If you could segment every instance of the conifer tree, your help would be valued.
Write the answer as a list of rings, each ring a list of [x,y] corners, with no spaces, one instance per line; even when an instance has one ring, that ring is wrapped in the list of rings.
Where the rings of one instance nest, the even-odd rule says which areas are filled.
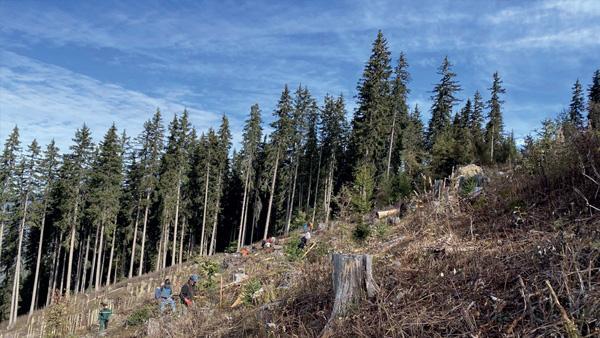
[[[239,251],[245,243],[248,212],[250,204],[250,197],[254,188],[253,178],[256,170],[259,148],[262,136],[261,117],[261,112],[258,104],[254,104],[251,108],[250,115],[245,124],[242,139],[242,149],[240,155],[242,163],[240,172],[243,177],[242,181],[244,185],[244,189],[238,236],[237,250]]]
[[[397,167],[399,166],[399,163],[392,164],[392,154],[396,152],[395,149],[400,147],[400,153],[402,144],[396,140],[402,140],[401,133],[403,129],[405,129],[408,122],[408,111],[407,98],[409,91],[407,85],[410,79],[410,75],[407,70],[408,66],[404,53],[401,53],[396,67],[394,71],[394,78],[391,85],[391,95],[390,99],[391,109],[391,116],[392,120],[390,130],[390,134],[388,146],[387,165],[386,164],[385,178],[389,180],[390,171],[395,172]]]
[[[39,164],[40,148],[35,138],[28,148],[28,154],[24,157],[19,165],[19,203],[16,214],[18,215],[18,234],[16,255],[16,259],[13,277],[13,284],[9,322],[9,328],[12,328],[16,322],[20,298],[21,278],[21,273],[23,269],[23,240],[25,235],[25,229],[28,225],[28,221],[31,217],[31,212],[32,204],[36,202],[39,188],[39,179],[38,168]]]
[[[67,265],[66,288],[67,293],[71,291],[72,268],[76,242],[76,230],[79,226],[81,210],[84,203],[84,195],[91,162],[93,153],[93,145],[89,128],[85,124],[75,132],[74,145],[70,148],[72,152],[68,156],[68,169],[65,186],[68,189],[66,205],[66,209],[64,215],[69,218],[63,219],[63,224],[69,228],[69,249]]]
[[[428,145],[431,150],[435,145],[439,136],[448,132],[450,127],[450,120],[453,106],[459,101],[456,97],[456,93],[462,88],[455,79],[456,75],[452,70],[452,65],[446,56],[438,70],[438,74],[441,75],[440,83],[435,86],[433,91],[434,95],[430,98],[434,101],[431,110],[432,116],[429,125],[427,136]]]
[[[51,193],[58,178],[58,170],[60,165],[59,150],[53,139],[48,145],[40,164],[40,189],[42,189],[41,200],[42,208],[40,226],[40,233],[38,243],[37,256],[32,289],[32,295],[29,313],[30,318],[37,305],[37,299],[39,290],[39,279],[40,267],[42,256],[42,252],[44,241],[45,227],[49,206],[51,206]]]
[[[572,88],[572,96],[569,108],[568,115],[568,120],[572,125],[578,129],[583,129],[584,125],[583,120],[583,114],[585,109],[585,105],[582,86],[578,78]]]
[[[16,125],[6,140],[1,159],[0,176],[1,191],[0,200],[1,205],[0,234],[0,262],[1,262],[5,231],[5,226],[9,219],[8,210],[9,202],[15,201],[18,195],[18,185],[16,179],[17,160],[21,150],[19,136],[19,130]]]
[[[360,163],[371,163],[376,165],[375,175],[385,172],[385,163],[387,146],[390,134],[389,123],[391,119],[390,114],[390,87],[389,80],[392,73],[390,55],[386,39],[380,30],[373,44],[370,58],[364,68],[362,76],[357,85],[357,106],[352,122],[351,148],[350,154],[353,158],[354,168],[358,167]]]
[[[208,254],[211,255],[215,254],[216,248],[217,230],[219,213],[220,213],[221,199],[223,195],[223,182],[229,167],[228,158],[229,152],[231,145],[231,133],[229,127],[229,122],[226,116],[223,114],[222,122],[217,134],[217,145],[215,151],[215,172],[217,173],[216,188],[214,191],[215,197],[214,195],[213,222],[211,240],[209,247]]]
[[[142,234],[140,252],[140,258],[138,270],[138,276],[141,276],[144,270],[145,245],[147,238],[147,227],[150,209],[152,201],[152,197],[158,185],[158,179],[160,168],[161,157],[163,152],[163,142],[164,128],[162,122],[161,112],[158,108],[150,121],[145,122],[143,131],[138,142],[142,145],[139,151],[140,166],[142,171],[141,185],[140,189],[144,195],[142,205],[144,209],[143,216]],[[132,260],[135,260],[135,243],[132,248]]]
[[[472,137],[472,142],[474,147],[475,155],[475,160],[480,163],[482,163],[485,157],[485,143],[484,132],[482,128],[484,120],[483,114],[484,106],[483,100],[479,92],[480,91],[476,91],[473,97],[473,101],[471,115],[469,124],[470,128],[470,133]]]
[[[471,132],[470,124],[472,112],[472,107],[470,99],[467,99],[465,106],[461,110],[460,112],[455,115],[455,119],[453,125],[453,130],[455,142],[455,155],[456,161],[460,164],[467,164],[473,162],[475,158],[475,149]]]
[[[488,89],[491,91],[491,97],[486,106],[490,109],[488,116],[488,122],[486,126],[486,141],[489,159],[490,163],[497,163],[497,158],[493,152],[500,147],[503,141],[503,121],[501,107],[504,101],[500,99],[500,95],[505,93],[505,90],[502,86],[502,81],[497,71],[493,75],[493,80],[492,87]]]
[[[320,123],[320,131],[322,142],[321,146],[323,151],[323,167],[327,170],[326,174],[324,198],[325,222],[327,224],[329,220],[331,211],[331,202],[334,190],[334,179],[336,171],[345,151],[348,126],[345,117],[346,113],[344,99],[341,94],[338,98],[334,98],[326,94],[324,101],[324,106],[322,110],[322,117]]]
[[[95,288],[96,290],[101,286],[103,273],[104,242],[114,238],[117,217],[122,184],[122,168],[123,164],[122,151],[122,144],[117,132],[117,127],[113,124],[108,130],[98,148],[98,155],[94,161],[90,178],[90,209],[94,225],[100,229],[96,259],[95,274]]]
[[[280,161],[284,161],[290,142],[290,136],[292,129],[292,116],[293,110],[292,99],[287,85],[285,85],[277,106],[274,112],[275,120],[271,125],[273,129],[271,136],[271,140],[267,154],[269,166],[265,173],[270,176],[269,200],[263,235],[263,239],[266,240],[268,235],[273,205],[273,201],[276,191],[275,191]]]
[[[588,123],[592,129],[600,129],[600,69],[595,71],[592,82],[588,90]]]
[[[415,177],[417,173],[421,171],[422,162],[425,154],[424,127],[422,122],[418,105],[415,105],[414,109],[409,117],[407,125],[402,134],[402,140],[403,148],[401,152],[401,159],[405,170],[408,175],[412,177]]]

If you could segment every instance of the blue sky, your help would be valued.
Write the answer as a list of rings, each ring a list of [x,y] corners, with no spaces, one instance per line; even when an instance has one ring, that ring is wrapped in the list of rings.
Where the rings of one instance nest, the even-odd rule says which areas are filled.
[[[28,144],[35,137],[44,144],[54,137],[63,151],[67,149],[76,128],[87,122],[98,141],[113,121],[135,136],[157,107],[161,108],[167,121],[187,107],[196,128],[201,131],[218,124],[223,112],[231,119],[235,141],[239,141],[243,122],[252,104],[259,103],[267,123],[284,84],[292,86],[305,85],[321,100],[326,93],[343,94],[347,99],[349,115],[353,110],[356,85],[378,29],[383,30],[395,60],[401,51],[406,52],[412,77],[410,104],[419,104],[428,120],[431,90],[439,78],[435,71],[446,54],[453,63],[463,89],[459,97],[470,97],[478,88],[487,100],[492,72],[499,71],[507,91],[504,110],[506,128],[521,138],[538,127],[541,119],[554,116],[569,104],[571,86],[578,77],[587,86],[594,70],[600,67],[600,0],[501,1],[111,1],[0,1],[0,137],[3,141],[16,123],[20,128],[23,142]]]

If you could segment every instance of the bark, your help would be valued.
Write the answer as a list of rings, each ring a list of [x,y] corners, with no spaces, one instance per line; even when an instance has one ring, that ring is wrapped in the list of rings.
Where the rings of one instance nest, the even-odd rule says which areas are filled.
[[[389,173],[391,168],[391,160],[394,141],[395,131],[396,116],[396,112],[394,112],[392,123],[390,139],[388,150],[387,162],[386,171],[386,181],[389,177]]]
[[[17,317],[19,294],[20,275],[21,265],[22,245],[24,232],[25,222],[27,217],[27,213],[29,198],[29,192],[27,192],[25,198],[25,202],[23,212],[23,216],[20,224],[18,241],[17,258],[15,268],[15,273],[13,281],[13,290],[11,302],[11,308],[9,320],[9,327],[13,327],[16,321]]]
[[[134,234],[132,243],[132,247],[130,265],[128,274],[128,278],[131,279],[133,275],[133,270],[135,259],[135,254],[137,238],[139,219],[141,200],[141,195],[138,201],[138,202],[135,221],[134,226]]]
[[[185,216],[182,222],[182,226],[180,240],[178,262],[180,265],[183,263],[183,246],[185,235],[186,221]]]
[[[58,272],[58,267],[61,254],[62,242],[63,234],[61,231],[60,234],[59,239],[55,246],[53,260],[52,281],[49,285],[47,296],[46,305],[52,304],[53,300],[53,296],[56,288],[56,284]]]
[[[102,260],[101,260],[103,248],[104,236],[104,230],[105,226],[104,223],[104,219],[103,217],[102,221],[99,240],[97,257],[96,265],[95,286],[95,290],[99,290],[101,283],[101,279],[102,265],[101,267]]]
[[[5,224],[4,217],[6,214],[6,212],[7,204],[5,200],[3,204],[2,216],[2,220],[0,223],[0,260],[1,262],[1,257],[3,245],[4,234]]]
[[[169,245],[170,224],[169,220],[165,223],[165,234],[162,254],[163,254],[162,261],[162,269],[166,268],[166,265],[167,253]],[[168,216],[167,219],[168,220]]]
[[[148,216],[150,200],[150,191],[148,190],[146,197],[146,202],[144,214],[143,228],[142,235],[142,240],[140,252],[140,260],[138,272],[138,276],[141,276],[143,272],[144,259],[145,249],[146,233]]]
[[[32,294],[32,300],[29,313],[28,318],[30,318],[37,305],[37,301],[39,282],[39,274],[41,258],[45,226],[47,207],[47,200],[45,200],[43,209],[41,225],[40,230],[40,236],[38,245],[38,249],[36,261],[36,265],[34,279]]]
[[[278,148],[276,155],[275,163],[273,172],[273,176],[272,180],[271,187],[269,202],[267,211],[267,215],[265,225],[264,231],[263,240],[267,240],[269,226],[272,207],[275,190],[275,185],[276,181],[277,173],[279,158],[279,154],[280,150]]]
[[[320,175],[321,167],[322,149],[320,149],[319,156],[317,172],[314,201],[313,205],[313,209],[311,221],[314,225],[316,213],[316,208],[318,197],[318,190]]]
[[[379,218],[379,219],[391,216],[398,215],[400,212],[400,208],[395,208],[393,209],[377,211],[377,218]]]
[[[85,256],[84,254],[83,270],[80,287],[80,292],[84,292],[86,287],[87,269],[87,265],[89,254],[89,250],[91,233],[88,233],[86,243]]]
[[[242,225],[243,231],[241,235],[242,245],[245,243],[247,227],[247,222],[250,206],[250,199],[251,195],[249,191],[248,193],[246,204],[246,206],[243,217]]]
[[[331,201],[333,189],[333,160],[330,164],[330,168],[328,178],[328,186],[326,191],[327,191],[325,198],[325,224],[327,225],[329,221],[331,210]]]
[[[295,195],[297,176],[299,164],[299,158],[297,158],[296,164],[294,172],[293,182],[290,200],[289,207],[286,224],[285,233],[286,237],[288,235],[291,222],[291,219],[293,211],[293,203]]]
[[[207,160],[206,178],[205,181],[205,192],[203,208],[203,218],[201,230],[201,236],[200,247],[201,255],[204,255],[204,249],[205,233],[206,215],[207,217],[208,189],[209,178],[210,168],[210,164],[209,166],[210,161]]]
[[[329,337],[334,334],[332,325],[337,317],[344,315],[352,306],[366,299],[375,297],[379,289],[374,280],[372,274],[372,257],[369,255],[358,254],[350,255],[335,253],[332,257],[333,270],[332,274],[334,297],[335,295],[333,309],[330,318],[320,337]]]
[[[63,253],[61,257],[62,264],[61,265],[61,271],[60,276],[61,276],[59,288],[59,292],[61,296],[62,296],[64,288],[63,289],[64,284],[65,270],[67,255],[67,254],[64,250]]]
[[[242,202],[242,209],[240,217],[240,221],[237,246],[237,251],[239,252],[244,243],[243,242],[243,235],[245,231],[244,226],[245,211],[247,207],[247,197],[249,177],[250,170],[247,168],[246,176],[244,182],[244,192]]]
[[[99,242],[100,228],[99,225],[96,229],[95,240],[94,247],[94,251],[92,257],[92,264],[90,272],[90,280],[89,287],[93,286],[93,282],[95,275],[97,258],[98,248]]]
[[[220,201],[221,177],[221,173],[219,173],[219,175],[217,187],[217,196],[214,216],[212,233],[211,238],[209,249],[209,256],[214,254],[215,253],[216,245],[217,227],[218,223],[218,218],[220,205]]]
[[[179,207],[180,201],[181,181],[182,180],[178,179],[177,191],[176,206],[175,212],[174,227],[172,250],[171,264],[172,266],[176,264],[176,257],[177,243],[178,227]]]
[[[75,284],[74,293],[77,294],[78,292],[80,282],[81,272],[81,267],[83,255],[83,247],[82,243],[79,243],[78,248],[77,262],[77,266],[75,276]],[[83,231],[80,236],[80,237],[83,236]]]
[[[69,296],[71,283],[72,267],[73,258],[75,242],[76,229],[77,217],[79,205],[79,189],[77,189],[74,210],[73,218],[71,226],[71,230],[68,261],[67,270],[66,284],[66,288],[67,296]]]
[[[112,237],[111,246],[110,252],[108,269],[107,276],[107,286],[110,285],[111,276],[112,268],[113,263],[114,249],[116,234],[116,228],[117,226],[115,221],[114,227],[115,226]]]

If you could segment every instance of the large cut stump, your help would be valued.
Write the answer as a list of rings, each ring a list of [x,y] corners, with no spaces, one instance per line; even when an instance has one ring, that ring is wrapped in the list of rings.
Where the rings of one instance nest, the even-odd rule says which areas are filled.
[[[322,333],[321,337],[328,337],[331,333],[332,324],[338,316],[342,316],[351,306],[363,300],[374,298],[379,289],[374,280],[372,274],[372,256],[364,254],[339,254],[333,254],[332,260],[333,268],[333,286],[335,297],[332,312],[329,320]]]

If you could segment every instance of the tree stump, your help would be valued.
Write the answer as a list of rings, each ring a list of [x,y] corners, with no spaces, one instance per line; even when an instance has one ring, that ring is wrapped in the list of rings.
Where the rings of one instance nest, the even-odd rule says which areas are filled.
[[[372,274],[372,256],[363,254],[338,254],[333,254],[332,260],[333,268],[332,276],[333,278],[333,287],[335,296],[333,308],[328,322],[322,332],[321,336],[326,337],[330,336],[332,332],[332,325],[336,318],[343,315],[352,305],[368,298],[374,298],[379,289],[374,280]]]

